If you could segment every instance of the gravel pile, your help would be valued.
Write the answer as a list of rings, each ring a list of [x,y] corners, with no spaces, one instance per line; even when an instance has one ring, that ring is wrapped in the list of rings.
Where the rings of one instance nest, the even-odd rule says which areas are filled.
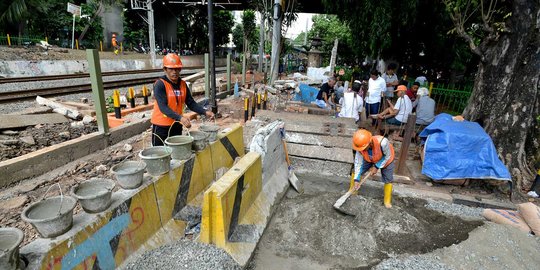
[[[202,243],[185,239],[182,239],[174,243],[160,247],[156,249],[143,253],[127,264],[123,269],[136,270],[158,269],[163,270],[191,269],[195,270],[206,269],[221,269],[225,270],[234,269],[242,269],[225,251],[211,245],[207,245]]]
[[[393,258],[387,259],[377,265],[374,269],[377,270],[391,270],[395,269],[404,270],[408,269],[413,270],[430,270],[434,269],[443,270],[451,270],[454,269],[440,262],[426,256],[418,255],[414,255],[404,258]]]
[[[447,214],[464,217],[471,217],[480,218],[483,210],[483,208],[471,207],[457,204],[453,204],[439,201],[431,200],[427,200],[426,208],[441,212]]]

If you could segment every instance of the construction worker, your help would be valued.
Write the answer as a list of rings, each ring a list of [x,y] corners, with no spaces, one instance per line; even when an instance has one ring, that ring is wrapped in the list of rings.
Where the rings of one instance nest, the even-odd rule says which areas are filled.
[[[151,120],[152,126],[152,145],[155,146],[163,145],[165,139],[169,136],[181,135],[183,127],[190,128],[191,126],[190,119],[182,116],[184,104],[191,110],[210,119],[215,116],[211,111],[207,111],[193,99],[190,91],[187,86],[186,82],[180,79],[180,72],[182,68],[182,63],[180,57],[176,54],[170,53],[163,57],[163,68],[165,75],[159,78],[154,84],[154,107]]]
[[[116,38],[116,34],[113,33],[112,36],[111,43],[114,50],[115,55],[118,55],[119,51],[119,48],[118,43]]]
[[[368,172],[373,176],[380,168],[384,187],[384,206],[387,208],[391,208],[391,202],[392,186],[394,166],[394,148],[387,138],[378,135],[374,136],[368,131],[364,129],[359,129],[354,133],[352,141],[352,148],[357,152],[355,153],[354,166],[355,175],[354,182],[354,191],[358,190],[360,187],[360,178]]]

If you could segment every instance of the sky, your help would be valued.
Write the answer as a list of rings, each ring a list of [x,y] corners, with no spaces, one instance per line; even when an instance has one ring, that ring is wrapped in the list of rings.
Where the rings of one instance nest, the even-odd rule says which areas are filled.
[[[285,36],[288,38],[293,38],[293,39],[306,29],[306,21],[308,25],[308,30],[310,29],[313,23],[311,19],[315,14],[307,13],[298,13],[298,18],[289,28]],[[240,23],[241,23],[241,11],[234,11],[235,22]],[[257,19],[257,24],[260,18],[260,17],[258,13],[256,13]]]

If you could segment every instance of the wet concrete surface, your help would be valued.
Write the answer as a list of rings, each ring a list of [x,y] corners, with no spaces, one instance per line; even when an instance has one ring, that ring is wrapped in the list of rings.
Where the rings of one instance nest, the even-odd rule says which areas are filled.
[[[305,186],[305,193],[300,195],[290,190],[276,211],[260,242],[248,269],[369,269],[385,259],[401,254],[422,254],[466,240],[470,231],[484,223],[477,220],[464,220],[459,217],[446,215],[430,209],[425,208],[426,201],[421,199],[393,196],[393,208],[385,209],[382,202],[382,189],[373,187],[363,186],[358,195],[353,195],[342,207],[357,216],[344,215],[332,207],[335,202],[348,189],[348,180],[343,178],[332,179],[311,175],[299,175]]]

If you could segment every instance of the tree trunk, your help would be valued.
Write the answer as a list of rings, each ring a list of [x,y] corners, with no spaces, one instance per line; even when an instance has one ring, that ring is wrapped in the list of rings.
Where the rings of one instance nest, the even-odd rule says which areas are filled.
[[[531,182],[534,178],[534,158],[537,154],[539,149],[538,126],[536,119],[539,113],[539,92],[538,94],[540,71],[540,38],[538,30],[540,26],[540,5],[538,1],[518,0],[513,2],[512,13],[507,25],[509,32],[501,33],[497,40],[486,45],[483,49],[484,61],[480,62],[475,81],[475,86],[468,104],[464,111],[464,116],[469,120],[479,122],[491,137],[497,149],[499,156],[511,173],[515,189],[522,191],[529,188]]]

